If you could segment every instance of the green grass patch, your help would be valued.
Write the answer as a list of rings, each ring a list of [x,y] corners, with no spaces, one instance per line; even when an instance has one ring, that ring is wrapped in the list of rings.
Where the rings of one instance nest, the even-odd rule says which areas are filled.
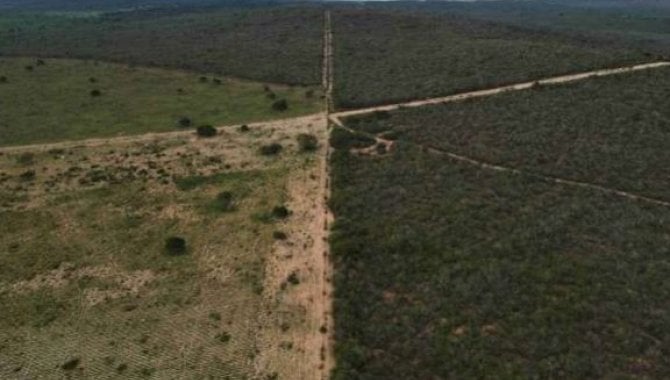
[[[0,145],[24,144],[42,142],[181,130],[188,127],[180,126],[180,120],[186,116],[192,125],[220,125],[285,118],[318,112],[321,107],[320,100],[306,97],[307,88],[301,87],[271,86],[273,92],[288,101],[289,108],[285,111],[274,111],[263,84],[220,78],[222,84],[212,83],[213,75],[207,75],[206,83],[199,80],[202,75],[189,72],[142,68],[88,61],[46,59],[44,65],[37,65],[34,58],[0,58],[0,76],[7,77],[7,82],[0,84]],[[92,91],[98,91],[100,95],[92,96]]]

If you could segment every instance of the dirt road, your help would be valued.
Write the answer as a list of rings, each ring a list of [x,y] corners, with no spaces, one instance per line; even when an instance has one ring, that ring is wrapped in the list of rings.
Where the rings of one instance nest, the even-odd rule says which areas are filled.
[[[518,91],[528,89],[538,85],[555,85],[578,81],[596,77],[601,77],[657,68],[670,66],[670,62],[662,61],[650,63],[611,69],[604,69],[575,74],[559,76],[515,84],[489,89],[463,93],[442,97],[379,106],[346,111],[333,113],[332,116],[340,118],[371,113],[379,111],[390,111],[402,108],[418,107],[451,102],[474,98],[490,96],[510,91]]]

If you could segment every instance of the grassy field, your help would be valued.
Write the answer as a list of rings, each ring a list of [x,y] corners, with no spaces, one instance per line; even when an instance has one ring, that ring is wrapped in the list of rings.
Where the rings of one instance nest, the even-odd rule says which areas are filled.
[[[319,84],[321,64],[322,12],[315,8],[265,8],[258,9],[174,8],[141,10],[111,13],[84,13],[90,17],[73,17],[73,14],[14,12],[4,12],[0,17],[0,55],[94,59],[146,66],[156,66],[212,73],[262,81],[291,84]]]
[[[670,169],[667,164],[670,160],[670,130],[667,125],[670,118],[670,69],[664,68],[641,72],[590,80],[577,83],[505,94],[474,100],[393,112],[384,120],[373,118],[359,122],[356,127],[369,132],[390,131],[413,142],[468,156],[486,162],[508,166],[546,175],[593,183],[669,201]]]
[[[154,378],[232,379],[271,378],[272,373],[259,373],[254,362],[266,345],[258,339],[260,329],[267,325],[275,304],[265,304],[265,263],[277,242],[275,234],[291,217],[275,210],[287,202],[289,178],[303,176],[315,166],[316,155],[297,152],[296,134],[313,130],[312,125],[297,121],[290,130],[276,125],[251,126],[251,131],[225,130],[209,140],[194,135],[110,143],[97,147],[82,146],[64,149],[11,151],[0,154],[0,220],[12,222],[0,224],[0,351],[0,379],[45,378]],[[261,157],[259,148],[272,142],[284,146],[280,155]],[[185,238],[185,250],[177,242],[167,246],[169,237]]]
[[[319,112],[322,104],[320,89],[313,87],[270,85],[266,89],[263,83],[241,81],[207,74],[132,67],[123,65],[74,60],[45,59],[43,64],[32,58],[0,58],[0,146],[96,137],[104,137],[185,129],[205,124],[222,125],[291,117]],[[284,111],[273,110],[273,103],[281,99],[288,100],[288,109]],[[192,126],[180,127],[180,120],[183,116],[189,118]],[[94,96],[93,91],[99,91],[99,96]]]
[[[670,376],[670,363],[665,352],[669,344],[670,319],[665,311],[670,287],[666,279],[670,274],[668,263],[670,210],[600,193],[549,184],[536,179],[487,171],[454,163],[444,156],[423,151],[400,136],[392,152],[381,155],[351,155],[342,142],[332,158],[333,190],[331,205],[336,218],[330,240],[336,266],[335,323],[337,366],[332,379],[410,379],[658,379]],[[413,125],[424,126],[420,119]]]
[[[335,98],[338,108],[350,108],[451,94],[457,92],[562,74],[620,65],[654,59],[639,51],[618,48],[552,33],[466,19],[448,14],[433,15],[424,12],[394,11],[374,9],[353,10],[341,9],[333,14],[335,69]]]

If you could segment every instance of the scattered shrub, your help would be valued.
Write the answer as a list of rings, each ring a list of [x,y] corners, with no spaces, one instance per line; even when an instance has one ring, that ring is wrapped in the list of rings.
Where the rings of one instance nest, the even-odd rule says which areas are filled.
[[[287,235],[285,232],[281,231],[274,231],[273,234],[273,238],[276,240],[285,240],[287,239]]]
[[[229,333],[225,332],[219,332],[215,337],[215,339],[223,343],[226,343],[230,341],[231,337],[231,336]]]
[[[87,80],[91,83],[96,83],[97,81],[97,79],[93,77],[91,77]]]
[[[165,246],[165,253],[172,256],[177,256],[184,255],[187,250],[186,242],[185,238],[173,236],[166,239]]]
[[[192,125],[192,121],[189,117],[183,116],[178,121],[179,126],[182,127],[188,127]]]
[[[44,60],[40,59],[37,59],[36,62],[36,66],[42,66],[46,64]]]
[[[300,151],[305,152],[311,151],[315,151],[318,147],[318,141],[315,135],[307,134],[302,133],[297,136],[297,139]]]
[[[215,202],[215,206],[216,210],[223,212],[229,212],[234,210],[234,198],[232,193],[227,191],[219,193],[216,198]]]
[[[0,83],[7,83],[8,81],[7,77],[5,76],[0,76]]]
[[[204,83],[208,81],[207,77],[201,76],[200,78],[199,76],[199,81],[202,83]]]
[[[218,312],[210,312],[209,315],[209,319],[213,320],[214,321],[220,321],[221,319],[221,314]]]
[[[25,152],[27,153],[23,153],[17,157],[17,163],[23,165],[32,165],[34,162],[34,154],[29,152]]]
[[[309,99],[313,98],[314,96],[314,90],[307,90],[305,94],[305,97]]]
[[[25,70],[29,71],[33,71],[34,68],[32,67],[34,66],[28,65],[26,67],[25,65]]]
[[[75,369],[79,366],[80,360],[80,358],[76,357],[75,357],[68,360],[61,365],[62,370],[70,371]]]
[[[201,137],[212,137],[216,135],[217,133],[217,129],[210,125],[205,125],[197,127],[197,135]]]
[[[239,131],[242,132],[247,132],[251,129],[247,126],[249,125],[244,124],[239,127]]]
[[[276,95],[274,92],[267,92],[266,95],[267,98],[272,100],[276,99],[277,96]]]
[[[221,85],[222,83],[222,81],[220,79],[216,78],[215,77],[212,81],[213,83],[217,85]]]
[[[281,99],[276,101],[272,104],[272,108],[273,110],[282,112],[287,110],[288,108],[288,103],[285,99]]]
[[[101,96],[101,91],[96,89],[95,89],[91,91],[90,94],[93,97],[97,97]]]
[[[290,214],[290,210],[286,207],[284,205],[280,205],[273,208],[272,212],[272,216],[277,219],[283,219],[287,218]]]
[[[29,181],[33,180],[36,176],[36,174],[34,170],[29,170],[24,172],[19,176],[21,180],[25,181]]]
[[[300,280],[297,274],[297,272],[293,271],[287,278],[287,282],[294,286],[299,284],[300,282]]]
[[[260,151],[261,154],[266,156],[279,154],[281,152],[283,148],[281,144],[277,143],[271,143],[273,144],[265,145],[261,146]]]

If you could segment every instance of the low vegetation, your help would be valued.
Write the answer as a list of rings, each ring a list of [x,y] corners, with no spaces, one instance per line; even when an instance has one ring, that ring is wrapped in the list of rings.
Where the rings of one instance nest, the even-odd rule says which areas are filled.
[[[568,85],[548,86],[539,89],[503,94],[488,98],[413,109],[404,109],[390,114],[390,118],[383,120],[373,117],[355,120],[351,127],[370,133],[391,132],[415,143],[464,155],[486,162],[521,169],[533,173],[592,183],[670,201],[668,190],[670,186],[670,149],[670,130],[667,122],[670,118],[670,100],[666,90],[670,85],[670,69],[664,68],[629,74],[589,80]]]
[[[670,287],[665,280],[670,274],[667,264],[669,210],[587,190],[553,185],[528,177],[499,173],[454,163],[444,156],[426,152],[400,138],[392,153],[379,160],[350,154],[345,150],[335,151],[332,157],[333,182],[332,207],[336,219],[331,236],[331,247],[336,268],[335,325],[337,365],[333,380],[363,379],[502,378],[578,379],[599,378],[664,378],[670,376],[670,367],[664,353],[670,319],[664,311]]]
[[[169,378],[173,377],[231,379],[252,378],[258,374],[254,358],[270,346],[258,336],[258,325],[272,327],[266,316],[278,306],[263,297],[266,278],[265,263],[281,235],[278,222],[290,214],[285,205],[290,173],[303,177],[314,168],[295,146],[288,147],[280,157],[266,161],[257,155],[257,145],[275,140],[295,141],[297,134],[313,130],[303,125],[292,125],[290,131],[275,131],[274,127],[258,126],[248,135],[225,129],[214,139],[199,139],[190,134],[166,135],[154,140],[112,140],[100,145],[0,152],[0,256],[0,378]],[[263,223],[254,217],[257,213],[276,214]]]
[[[358,9],[343,9],[333,13],[335,68],[335,101],[338,108],[350,108],[439,96],[470,90],[562,74],[650,60],[644,52],[612,46],[600,41],[590,43],[587,39],[570,37],[548,32],[473,20],[447,14],[362,8]]]
[[[140,9],[106,13],[102,12],[80,13],[78,17],[65,13],[3,12],[0,16],[0,55],[31,56],[89,59],[145,66],[155,66],[223,75],[277,83],[315,85],[320,83],[321,47],[323,19],[321,9],[308,7],[239,9],[232,8],[224,9],[182,7],[173,7],[165,9]]]
[[[199,125],[221,125],[278,118],[278,113],[272,109],[273,101],[266,98],[263,84],[227,79],[222,84],[200,83],[195,73],[157,69],[134,68],[122,65],[70,60],[45,60],[46,64],[35,67],[34,71],[26,71],[22,67],[36,60],[25,58],[0,58],[0,73],[10,78],[0,92],[0,145],[26,144],[30,143],[168,131]],[[272,90],[283,98],[290,100],[291,107],[283,112],[281,117],[289,117],[318,112],[322,105],[319,99],[306,99],[301,88],[275,85]],[[92,84],[89,78],[96,78]],[[210,129],[200,131],[210,133]]]

